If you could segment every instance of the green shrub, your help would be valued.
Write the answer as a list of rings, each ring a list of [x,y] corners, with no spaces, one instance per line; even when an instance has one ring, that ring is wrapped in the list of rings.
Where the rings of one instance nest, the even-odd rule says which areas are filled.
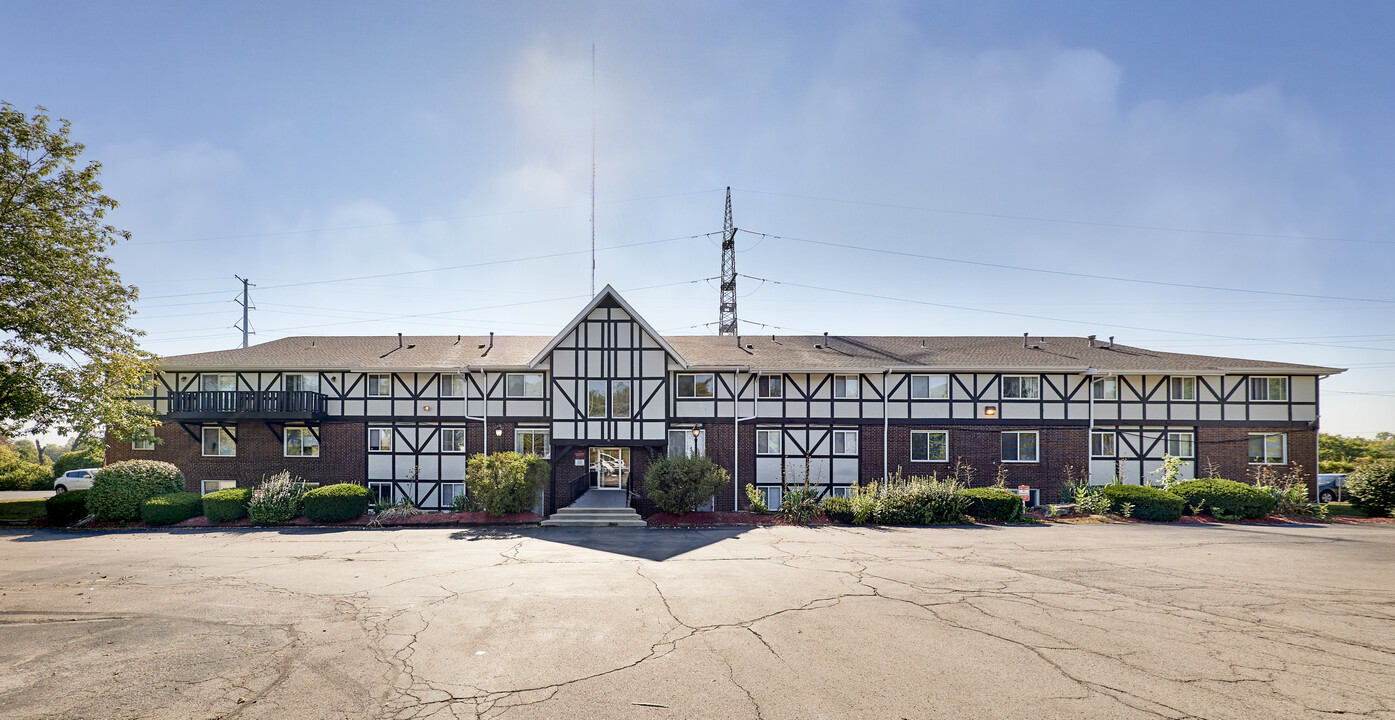
[[[747,483],[745,490],[749,502],[750,512],[760,515],[764,515],[769,513],[769,509],[766,505],[765,496],[761,491],[752,484]]]
[[[780,516],[795,523],[807,523],[819,517],[821,513],[819,501],[819,490],[808,484],[784,490],[782,494],[782,502],[779,511]]]
[[[1205,512],[1219,519],[1259,518],[1267,515],[1275,509],[1275,500],[1272,495],[1254,486],[1225,479],[1206,478],[1184,481],[1173,485],[1169,491],[1181,497],[1193,513]]]
[[[56,495],[47,499],[45,503],[46,514],[52,524],[66,526],[89,515],[85,502],[89,490],[75,490]]]
[[[710,501],[715,493],[731,481],[726,471],[703,455],[688,456],[664,457],[650,464],[644,478],[646,495],[663,511],[677,515],[683,515]]]
[[[0,490],[16,490],[20,491],[52,489],[52,475],[48,467],[16,458],[7,458],[0,461]]]
[[[143,522],[153,525],[165,525],[177,523],[202,514],[203,507],[202,496],[191,492],[179,492],[152,497],[141,504],[141,518]]]
[[[341,483],[313,489],[303,495],[304,515],[311,520],[319,522],[334,522],[354,519],[367,512],[372,495],[368,488],[361,485],[346,483]]]
[[[230,488],[209,493],[202,497],[203,509],[203,515],[211,522],[217,523],[233,521],[248,516],[248,508],[254,491],[249,488]]]
[[[1024,516],[1024,503],[1019,495],[1004,488],[987,487],[966,489],[961,492],[968,500],[964,513],[978,520],[989,521],[1011,522],[1021,520]]]
[[[1381,459],[1360,467],[1348,474],[1346,482],[1346,490],[1351,499],[1352,505],[1374,517],[1388,516],[1395,507],[1395,459]]]
[[[910,477],[903,480],[898,473],[879,488],[876,508],[872,516],[878,524],[891,525],[945,524],[961,522],[968,500],[962,493],[962,487],[954,480],[941,481],[934,478]]]
[[[301,513],[302,498],[308,489],[300,478],[292,478],[288,471],[283,471],[268,478],[264,477],[259,487],[253,491],[248,507],[248,514],[253,523],[265,524],[288,522]]]
[[[849,498],[853,511],[852,523],[857,524],[865,524],[873,519],[877,506],[880,493],[880,484],[853,486]]]
[[[100,520],[115,521],[134,521],[140,518],[141,504],[151,497],[183,491],[185,482],[183,475],[174,465],[164,462],[144,460],[129,460],[106,466],[95,474],[92,487],[86,498],[87,509]]]
[[[101,467],[105,464],[104,457],[105,449],[102,445],[65,453],[61,455],[52,467],[52,477],[55,479],[72,470]]]
[[[1074,487],[1072,501],[1076,506],[1077,512],[1087,515],[1095,515],[1102,514],[1108,511],[1110,507],[1110,501],[1102,494],[1103,486],[1079,485]]]
[[[821,508],[823,515],[833,521],[843,523],[852,523],[855,517],[853,502],[849,497],[830,495],[822,501]]]
[[[470,490],[490,515],[498,516],[532,511],[536,505],[549,474],[549,467],[546,462],[532,455],[525,456],[515,452],[510,451],[474,455],[468,459],[466,480]]]
[[[1182,497],[1172,492],[1155,487],[1117,484],[1105,486],[1102,492],[1103,497],[1109,500],[1111,508],[1122,512],[1124,505],[1132,505],[1132,510],[1125,515],[1149,521],[1174,522],[1181,517],[1185,502]]]
[[[482,508],[477,500],[467,492],[459,492],[453,498],[451,505],[453,513],[461,513],[480,512]]]

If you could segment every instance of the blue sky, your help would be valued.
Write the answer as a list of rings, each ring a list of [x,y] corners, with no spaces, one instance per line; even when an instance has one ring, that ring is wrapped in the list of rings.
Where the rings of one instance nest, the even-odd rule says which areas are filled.
[[[255,281],[254,342],[300,334],[551,334],[589,295],[591,116],[597,119],[597,284],[613,283],[657,328],[676,333],[710,333],[717,314],[718,232],[725,186],[733,191],[741,273],[739,309],[744,332],[937,335],[1096,334],[1141,347],[1352,368],[1324,383],[1322,428],[1348,434],[1395,430],[1395,130],[1395,63],[1385,34],[1395,21],[1391,3],[1173,2],[717,3],[3,3],[7,42],[0,46],[0,99],[69,119],[121,208],[112,219],[135,237],[112,252],[126,281],[142,288],[138,322],[152,351],[171,355],[236,345],[235,273]]]

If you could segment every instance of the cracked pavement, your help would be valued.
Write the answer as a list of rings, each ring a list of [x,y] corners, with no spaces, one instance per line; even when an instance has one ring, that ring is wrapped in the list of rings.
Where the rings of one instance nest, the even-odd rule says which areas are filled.
[[[0,532],[0,718],[869,718],[1246,718],[1395,717],[1395,529],[1388,526],[1179,526],[1120,524],[933,528],[573,529],[569,528],[216,531],[129,533]]]

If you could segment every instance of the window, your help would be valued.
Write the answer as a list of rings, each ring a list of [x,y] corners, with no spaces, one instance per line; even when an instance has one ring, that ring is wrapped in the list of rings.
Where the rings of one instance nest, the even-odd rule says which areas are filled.
[[[134,433],[131,444],[132,450],[149,451],[154,449],[154,435],[152,429],[147,428]]]
[[[202,374],[200,377],[200,391],[234,391],[237,389],[236,380],[236,375],[232,374]]]
[[[204,480],[201,484],[203,495],[220,490],[231,489],[236,488],[236,482],[232,480]]]
[[[404,498],[394,482],[369,482],[368,487],[375,501],[396,502]]]
[[[319,388],[318,375],[300,374],[286,374],[283,380],[284,389],[288,392],[318,392]]]
[[[1040,399],[1040,378],[1036,376],[1002,376],[1002,399]]]
[[[1249,435],[1249,464],[1286,464],[1286,434],[1280,433],[1257,433]]]
[[[544,459],[550,458],[550,437],[549,430],[544,428],[520,428],[515,430],[515,446],[516,452],[526,455],[531,454]]]
[[[153,394],[157,389],[156,375],[152,373],[146,373],[141,376],[140,384],[139,387],[143,390]]]
[[[1099,378],[1092,381],[1092,398],[1098,400],[1112,400],[1117,399],[1117,378]]]
[[[756,453],[762,455],[778,455],[782,453],[782,430],[757,429],[756,434]]]
[[[284,435],[284,457],[318,457],[320,452],[320,441],[308,427],[286,427]]]
[[[947,462],[948,433],[944,431],[911,431],[911,462]]]
[[[440,505],[444,508],[451,508],[456,497],[465,493],[465,485],[462,483],[443,483],[440,487]]]
[[[712,398],[714,394],[713,374],[678,374],[677,379],[677,398],[684,399]]]
[[[669,457],[690,456],[705,455],[705,430],[698,428],[695,436],[692,428],[673,428],[668,431],[668,444],[667,453]]]
[[[836,455],[854,455],[858,454],[858,432],[855,430],[835,430],[832,432],[833,442],[833,453]]]
[[[465,428],[442,428],[440,431],[440,451],[443,453],[463,453],[466,449],[466,433]]]
[[[369,374],[367,377],[367,395],[371,397],[389,397],[392,393],[392,376],[389,374]]]
[[[231,457],[236,455],[236,444],[234,436],[224,427],[202,427],[202,455],[208,457]]]
[[[506,376],[506,396],[510,398],[542,398],[544,394],[544,377],[542,373],[511,373]]]
[[[949,395],[949,375],[911,375],[910,395],[912,399],[947,399]]]
[[[1173,400],[1196,400],[1196,377],[1172,377],[1170,380],[1170,398]]]
[[[1001,433],[1001,461],[1006,462],[1038,462],[1038,431],[1011,431]]]
[[[767,509],[774,511],[778,510],[782,503],[783,488],[777,486],[772,487],[763,487],[757,489],[763,494]]]
[[[1286,401],[1288,397],[1288,383],[1286,377],[1253,377],[1249,379],[1250,401],[1266,401],[1271,402]]]
[[[631,418],[631,380],[616,380],[611,382],[611,412],[613,418]]]
[[[1113,432],[1091,432],[1091,457],[1098,458],[1113,458],[1117,455],[1116,448],[1116,434]]]
[[[439,389],[441,397],[463,397],[465,394],[465,380],[461,375],[455,374],[441,374],[439,381]]]
[[[1167,454],[1179,458],[1190,458],[1194,457],[1194,434],[1190,432],[1169,432],[1167,435]]]
[[[859,395],[860,376],[856,375],[835,375],[833,386],[833,397],[843,399],[857,399]]]
[[[392,449],[392,428],[369,428],[368,433],[368,450],[375,452],[390,452]]]
[[[782,398],[783,385],[782,376],[769,376],[763,375],[758,377],[758,397],[764,399],[777,399]]]
[[[607,401],[608,383],[603,380],[592,380],[588,382],[587,405],[587,418],[605,418],[607,414]]]

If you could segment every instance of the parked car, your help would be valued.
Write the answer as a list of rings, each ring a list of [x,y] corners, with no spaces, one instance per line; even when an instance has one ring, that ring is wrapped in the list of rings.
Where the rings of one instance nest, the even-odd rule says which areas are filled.
[[[1317,491],[1319,501],[1325,503],[1339,500],[1345,488],[1346,473],[1324,473],[1318,475]]]
[[[93,482],[93,476],[102,468],[89,468],[69,471],[57,479],[54,484],[55,493],[60,494],[72,490],[91,489]]]

